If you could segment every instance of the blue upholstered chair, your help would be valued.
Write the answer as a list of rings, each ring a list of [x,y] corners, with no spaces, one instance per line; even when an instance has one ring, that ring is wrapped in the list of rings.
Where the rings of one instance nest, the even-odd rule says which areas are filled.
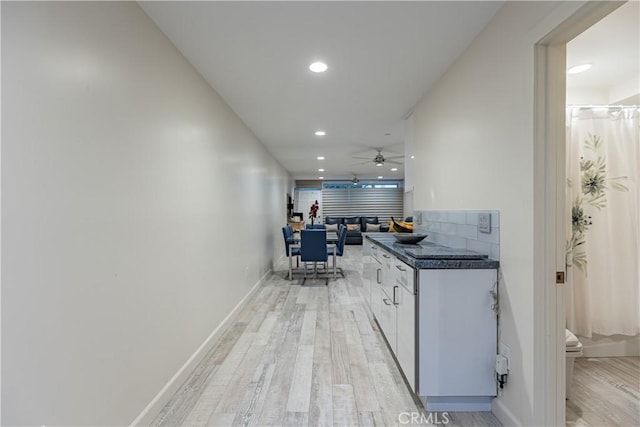
[[[305,224],[305,229],[321,229],[325,230],[326,228],[325,224],[312,224],[314,225],[309,224]]]
[[[335,250],[335,255],[342,257],[344,253],[344,249],[346,241],[347,233],[347,228],[344,224],[340,224],[338,228],[338,243],[333,247],[327,247],[327,254],[333,256]],[[344,278],[344,272],[342,268],[338,268],[338,270]],[[336,268],[334,264],[334,272]]]
[[[285,225],[282,229],[284,239],[286,256],[289,258],[289,279],[292,280],[292,257],[299,257],[301,253],[301,249],[296,247],[297,248],[290,248],[290,245],[294,243],[294,233],[292,227],[289,225]],[[298,265],[298,258],[296,258],[296,265]]]
[[[319,229],[306,229],[300,231],[301,237],[301,249],[300,261],[305,263],[304,268],[305,268],[303,284],[306,279],[306,263],[309,262],[314,262],[314,277],[317,277],[317,262],[325,263],[328,259],[326,235],[326,231]]]

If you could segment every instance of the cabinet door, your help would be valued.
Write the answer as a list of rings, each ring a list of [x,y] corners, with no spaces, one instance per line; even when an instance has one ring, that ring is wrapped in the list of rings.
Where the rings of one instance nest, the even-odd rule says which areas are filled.
[[[382,281],[382,265],[378,262],[374,260],[372,263],[373,268],[371,286],[371,309],[375,318],[377,319],[379,324],[381,323],[382,313],[382,287],[381,289]]]
[[[419,301],[419,392],[419,396],[494,396],[496,392],[494,373],[497,338],[497,326],[495,314],[492,309],[492,298],[490,293],[497,278],[496,270],[420,270],[418,295]]]
[[[371,291],[373,282],[375,279],[375,264],[377,264],[371,255],[371,251],[368,249],[368,256],[363,256],[362,281],[363,286],[361,291],[362,297],[368,307],[371,309]],[[371,243],[364,242],[363,250],[370,247]]]
[[[415,295],[402,286],[399,286],[397,292],[397,304],[396,308],[397,314],[397,348],[396,357],[405,376],[412,390],[415,391],[415,381],[416,377],[415,364],[415,357],[416,353],[415,342],[416,327],[415,322]]]
[[[382,276],[382,288],[383,290],[391,300],[392,304],[395,304],[394,298],[395,298],[393,287],[396,286],[396,279],[397,275],[395,265],[396,263],[400,262],[395,256],[385,251],[381,251],[381,259],[383,271]]]
[[[388,295],[383,288],[381,292],[382,296],[381,313],[381,319],[379,322],[385,337],[395,356],[397,353],[397,312],[396,307],[393,301],[394,295]],[[396,288],[396,293],[399,292]]]

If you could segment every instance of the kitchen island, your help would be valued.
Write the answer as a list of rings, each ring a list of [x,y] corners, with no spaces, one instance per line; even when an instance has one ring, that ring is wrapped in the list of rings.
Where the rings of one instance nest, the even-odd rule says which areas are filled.
[[[497,343],[497,274],[499,262],[476,252],[424,242],[416,245],[401,244],[389,233],[366,233],[363,250],[370,260],[365,267],[365,298],[410,388],[420,399],[428,411],[490,411],[492,398],[497,394],[494,368]]]

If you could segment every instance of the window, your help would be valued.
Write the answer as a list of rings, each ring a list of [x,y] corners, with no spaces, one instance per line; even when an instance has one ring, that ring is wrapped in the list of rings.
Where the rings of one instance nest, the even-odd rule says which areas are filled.
[[[322,197],[323,215],[343,217],[348,216],[378,216],[380,222],[388,221],[390,217],[403,218],[403,212],[404,190],[396,183],[367,183],[356,186],[349,183],[329,184],[322,190]]]

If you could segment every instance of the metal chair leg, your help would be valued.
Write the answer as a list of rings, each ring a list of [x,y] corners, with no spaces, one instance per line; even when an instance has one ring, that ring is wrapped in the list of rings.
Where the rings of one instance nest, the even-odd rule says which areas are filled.
[[[336,274],[336,252],[334,247],[333,256],[333,272],[334,280],[336,280],[337,279]]]

